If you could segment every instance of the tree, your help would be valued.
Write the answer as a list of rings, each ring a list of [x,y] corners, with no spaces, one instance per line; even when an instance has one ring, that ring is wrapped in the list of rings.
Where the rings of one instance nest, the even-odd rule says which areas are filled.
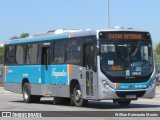
[[[159,54],[160,56],[160,43],[156,46],[155,51],[158,56]]]
[[[9,39],[11,40],[23,38],[29,37],[29,33],[23,33],[19,36],[14,36]]]
[[[0,64],[3,64],[3,57],[4,47],[0,47]]]
[[[9,39],[11,40],[18,39],[20,37],[14,36]]]
[[[29,33],[22,33],[20,36],[20,38],[24,38],[29,37]]]
[[[1,65],[0,74],[0,88],[2,85],[2,69],[3,59],[3,55],[4,47],[0,47],[0,67]]]
[[[156,65],[157,68],[160,68],[160,43],[158,44],[157,45],[155,49],[155,53]]]

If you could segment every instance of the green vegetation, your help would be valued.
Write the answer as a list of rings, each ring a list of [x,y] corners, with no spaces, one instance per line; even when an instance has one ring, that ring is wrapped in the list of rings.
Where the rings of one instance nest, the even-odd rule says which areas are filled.
[[[156,46],[155,51],[158,56],[159,54],[160,56],[160,43]]]
[[[14,36],[10,38],[10,40],[17,39],[19,38],[16,36]]]
[[[11,40],[16,39],[29,37],[29,33],[23,33],[19,36],[14,36],[9,39]]]
[[[160,68],[160,54],[158,55],[159,54],[155,54],[156,64],[156,68]]]
[[[24,38],[29,37],[29,33],[22,33],[20,36],[20,38]]]
[[[157,45],[155,49],[155,53],[156,63],[156,67],[159,68],[160,68],[160,43],[158,44]]]
[[[3,57],[4,47],[0,47],[0,65],[4,64],[3,63]],[[2,73],[1,72],[3,71],[0,71],[0,87],[2,87]],[[2,70],[1,68],[0,70]]]
[[[0,64],[3,64],[3,57],[4,47],[0,47]]]

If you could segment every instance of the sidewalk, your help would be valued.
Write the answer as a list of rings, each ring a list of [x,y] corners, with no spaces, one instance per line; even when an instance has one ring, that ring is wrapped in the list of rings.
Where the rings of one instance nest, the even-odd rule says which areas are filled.
[[[0,94],[17,94],[9,91],[7,91],[2,87],[0,87]],[[159,96],[160,98],[160,85],[158,86],[156,86],[156,96]]]
[[[17,94],[9,91],[7,91],[2,87],[0,87],[0,94]]]

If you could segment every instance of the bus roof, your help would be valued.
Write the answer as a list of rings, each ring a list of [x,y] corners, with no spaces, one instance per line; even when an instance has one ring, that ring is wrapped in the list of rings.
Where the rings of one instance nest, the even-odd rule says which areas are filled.
[[[49,33],[44,33],[31,36],[26,38],[16,39],[11,40],[6,43],[9,44],[13,44],[24,43],[35,42],[46,41],[60,39],[71,38],[76,37],[80,37],[94,35],[98,35],[99,32],[106,31],[106,32],[109,31],[131,31],[135,32],[133,31],[138,32],[148,32],[146,31],[137,30],[133,29],[129,28],[130,29],[119,28],[115,28],[115,29],[99,30],[94,30],[88,29],[84,30],[76,29],[78,30],[74,29],[72,30],[64,29],[60,29],[48,32]]]
[[[94,30],[88,30],[90,29],[86,30],[69,30],[57,29],[59,30],[52,31],[48,33],[46,33],[34,35],[30,37],[19,39],[15,39],[8,41],[8,44],[13,44],[24,43],[35,42],[46,41],[51,40],[62,39],[69,38],[85,36],[96,35],[96,31]]]
[[[127,28],[116,28],[112,29],[109,29],[105,30],[107,29],[101,30],[97,30],[97,32],[102,32],[105,31],[103,32],[107,31],[105,32],[109,31],[107,32],[111,31],[110,32],[114,31],[112,32],[117,31],[125,31],[138,32],[147,32],[149,31],[138,30],[140,29]]]

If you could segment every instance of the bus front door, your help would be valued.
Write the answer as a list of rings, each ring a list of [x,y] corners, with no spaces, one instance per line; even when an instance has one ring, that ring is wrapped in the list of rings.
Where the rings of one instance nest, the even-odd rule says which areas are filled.
[[[41,70],[42,74],[42,84],[45,86],[42,86],[43,95],[44,94],[48,95],[51,94],[50,78],[50,71],[51,73],[50,69],[50,65],[49,67],[51,60],[51,47],[42,47],[42,56],[41,60],[42,64]]]
[[[85,73],[85,87],[86,97],[92,97],[94,96],[93,87],[94,81],[93,83],[94,79],[94,70],[93,72],[94,64],[94,44],[85,44],[84,49],[84,61],[85,71],[84,69]]]

